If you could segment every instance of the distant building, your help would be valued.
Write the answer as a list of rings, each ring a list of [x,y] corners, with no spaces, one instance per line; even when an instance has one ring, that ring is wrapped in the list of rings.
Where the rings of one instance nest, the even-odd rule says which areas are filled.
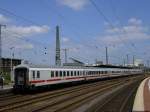
[[[16,59],[6,58],[2,58],[2,70],[0,70],[4,73],[10,73],[11,71],[11,65],[14,66],[21,64],[21,59]],[[12,65],[11,63],[12,60]]]
[[[100,65],[103,65],[103,61],[97,60],[95,60],[95,64],[93,64],[98,66]]]
[[[136,58],[135,63],[134,65],[138,67],[144,67],[144,64],[142,60],[141,59],[137,59]]]

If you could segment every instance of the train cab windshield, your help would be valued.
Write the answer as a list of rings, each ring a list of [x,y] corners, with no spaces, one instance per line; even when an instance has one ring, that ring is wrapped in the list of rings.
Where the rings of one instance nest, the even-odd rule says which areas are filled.
[[[16,68],[14,72],[15,78],[14,76],[15,80],[15,85],[20,86],[25,86],[27,84],[28,78],[27,73],[28,75],[28,69],[26,68]]]

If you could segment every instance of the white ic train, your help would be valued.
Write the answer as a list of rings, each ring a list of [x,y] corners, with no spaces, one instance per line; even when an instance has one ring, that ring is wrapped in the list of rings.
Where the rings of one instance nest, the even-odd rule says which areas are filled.
[[[72,82],[87,81],[92,80],[105,78],[109,78],[121,76],[132,75],[140,74],[142,73],[142,69],[123,67],[83,67],[72,67],[74,66],[66,67],[40,67],[32,65],[19,65],[14,68],[14,89],[31,89],[37,87],[46,86],[50,85],[67,83]]]

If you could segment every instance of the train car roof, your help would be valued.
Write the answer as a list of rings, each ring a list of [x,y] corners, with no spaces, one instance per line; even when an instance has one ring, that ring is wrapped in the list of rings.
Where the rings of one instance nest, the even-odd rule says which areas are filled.
[[[127,69],[132,69],[136,67],[132,67],[122,66],[110,65],[99,65],[97,66],[96,64],[95,66],[91,66],[94,67],[107,68],[114,68]],[[89,67],[90,67],[90,66],[89,65]]]
[[[13,68],[15,69],[16,68],[20,68],[24,67],[29,68],[34,68],[38,69],[36,68],[45,69],[119,69],[117,68],[122,69],[133,69],[130,67],[123,67],[111,66],[107,66],[109,65],[105,66],[104,65],[102,66],[52,66],[40,65],[26,64],[23,64],[19,65]]]

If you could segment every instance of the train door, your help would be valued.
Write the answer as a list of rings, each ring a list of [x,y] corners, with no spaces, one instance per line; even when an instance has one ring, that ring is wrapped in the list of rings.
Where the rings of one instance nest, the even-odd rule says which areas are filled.
[[[28,82],[28,69],[26,68],[18,68],[16,69],[15,70],[15,75],[14,73],[15,77],[15,85],[22,86],[26,86]]]

